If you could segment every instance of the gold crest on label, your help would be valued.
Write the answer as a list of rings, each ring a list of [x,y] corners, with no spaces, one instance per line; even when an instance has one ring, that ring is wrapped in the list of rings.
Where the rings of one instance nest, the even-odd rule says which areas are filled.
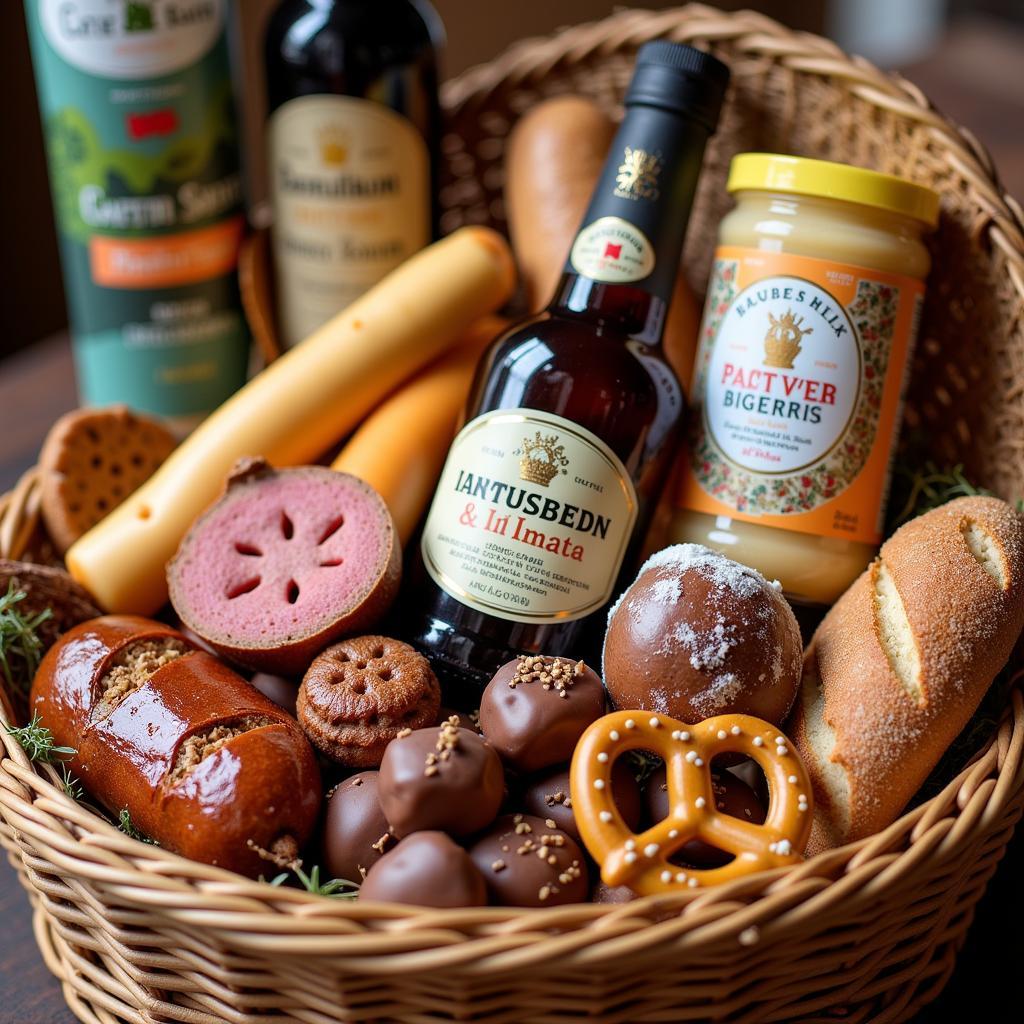
[[[661,158],[642,149],[625,146],[623,160],[617,171],[614,195],[619,198],[657,200],[660,194],[658,181],[662,168]]]
[[[764,345],[765,357],[762,365],[778,368],[793,369],[795,359],[802,349],[800,342],[805,335],[813,333],[813,328],[803,328],[804,317],[795,317],[791,310],[787,310],[781,317],[777,318],[769,311],[768,316],[770,326],[765,336]]]
[[[520,460],[520,479],[547,487],[562,468],[568,465],[568,459],[565,455],[563,446],[557,444],[558,439],[557,435],[542,436],[538,430],[532,440],[528,438],[523,439],[522,448],[523,454]]]
[[[328,124],[318,130],[317,137],[322,162],[328,166],[335,167],[343,165],[347,161],[349,150],[349,143],[345,132],[336,126]]]

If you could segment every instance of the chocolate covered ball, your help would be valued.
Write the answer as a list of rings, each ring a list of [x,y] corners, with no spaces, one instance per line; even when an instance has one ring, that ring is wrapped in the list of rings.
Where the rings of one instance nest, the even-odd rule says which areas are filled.
[[[611,611],[604,643],[603,665],[605,684],[615,709],[648,711],[671,716],[691,724],[722,714],[742,712],[781,726],[796,698],[801,672],[802,640],[795,616],[777,584],[771,584],[757,572],[698,544],[681,544],[666,549],[651,557]]]
[[[487,889],[482,875],[468,854],[442,831],[422,831],[405,838],[393,849],[376,862],[367,875],[360,891],[360,900],[374,900],[428,907],[447,908],[482,906],[487,903]]]
[[[485,878],[492,903],[506,906],[529,907],[545,907],[586,901],[589,889],[588,872],[583,852],[575,840],[554,825],[553,820],[522,814],[502,815],[469,849],[469,854]]]
[[[475,731],[460,727],[454,716],[439,727],[403,731],[386,747],[380,769],[379,797],[384,814],[396,836],[403,837],[421,830],[439,830],[456,837],[467,836],[484,828],[494,820],[504,797],[504,773],[500,759],[491,745]]]
[[[540,656],[523,656],[502,666],[487,685],[480,701],[480,728],[507,764],[523,774],[569,761],[582,732],[605,713],[605,693],[600,678],[581,661]]]
[[[569,766],[563,766],[532,781],[523,790],[520,802],[524,810],[543,819],[551,818],[558,828],[570,835],[576,842],[582,842],[573,813],[569,784]],[[639,823],[642,809],[641,790],[626,760],[621,758],[612,766],[612,798],[627,827],[635,831]]]
[[[359,882],[371,867],[395,842],[381,808],[378,796],[379,772],[365,771],[347,778],[333,790],[327,802],[322,843],[323,856],[322,861],[329,877]]]
[[[712,770],[712,787],[716,809],[720,812],[756,824],[764,824],[766,811],[754,790],[729,770]],[[684,845],[673,858],[700,868],[721,867],[732,859],[731,855],[698,839],[694,839]],[[667,789],[665,768],[661,767],[652,772],[643,795],[648,816],[655,822],[663,820],[669,814],[669,799]]]
[[[453,716],[457,718],[460,727],[476,732],[480,731],[478,726],[479,713],[475,712],[471,713],[451,708],[441,707],[438,715],[437,724],[439,726],[443,724]]]

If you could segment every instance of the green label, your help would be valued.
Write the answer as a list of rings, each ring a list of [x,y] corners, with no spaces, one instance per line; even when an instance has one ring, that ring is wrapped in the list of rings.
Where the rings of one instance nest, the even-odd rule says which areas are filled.
[[[28,17],[82,398],[93,405],[118,400],[142,410],[170,416],[186,416],[211,411],[243,383],[249,345],[236,282],[237,256],[244,226],[237,134],[227,53],[226,0],[27,0]]]

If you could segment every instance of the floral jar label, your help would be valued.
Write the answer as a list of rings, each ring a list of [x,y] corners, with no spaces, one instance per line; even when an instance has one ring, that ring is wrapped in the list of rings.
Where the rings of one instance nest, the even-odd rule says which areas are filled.
[[[677,504],[682,508],[819,535],[873,544],[880,542],[890,452],[898,426],[905,374],[923,296],[923,285],[915,279],[820,259],[740,247],[721,247],[716,253],[691,390],[690,457],[683,470]]]

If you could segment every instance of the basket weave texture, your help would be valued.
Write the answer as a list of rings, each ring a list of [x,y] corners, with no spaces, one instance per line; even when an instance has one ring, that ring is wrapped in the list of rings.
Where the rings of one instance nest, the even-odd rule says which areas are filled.
[[[52,769],[36,769],[6,734],[0,772],[0,836],[34,903],[36,938],[75,1015],[90,1024],[180,1021],[184,1024],[372,1021],[439,1022],[685,1021],[905,1021],[938,993],[948,978],[974,909],[1024,807],[1024,700],[1015,688],[1002,723],[982,753],[935,797],[913,809],[881,834],[785,870],[756,875],[721,887],[616,906],[582,905],[532,911],[498,908],[434,911],[335,901],[261,885],[133,841],[64,795]],[[934,459],[964,463],[969,476],[1007,498],[1024,493],[1024,223],[1019,206],[1002,192],[987,154],[972,137],[936,113],[917,89],[814,36],[794,33],[761,16],[694,6],[656,13],[632,11],[524,44],[446,85],[444,228],[480,222],[504,226],[500,197],[504,140],[516,117],[542,96],[573,90],[618,107],[638,45],[658,36],[708,47],[730,64],[734,78],[720,129],[709,151],[686,251],[687,272],[698,291],[705,284],[718,221],[728,204],[723,187],[728,160],[739,150],[768,149],[845,161],[907,176],[943,192],[943,219],[932,245],[934,263],[906,412],[908,444],[924,436]],[[31,477],[0,511],[0,543],[16,558],[36,505]]]

